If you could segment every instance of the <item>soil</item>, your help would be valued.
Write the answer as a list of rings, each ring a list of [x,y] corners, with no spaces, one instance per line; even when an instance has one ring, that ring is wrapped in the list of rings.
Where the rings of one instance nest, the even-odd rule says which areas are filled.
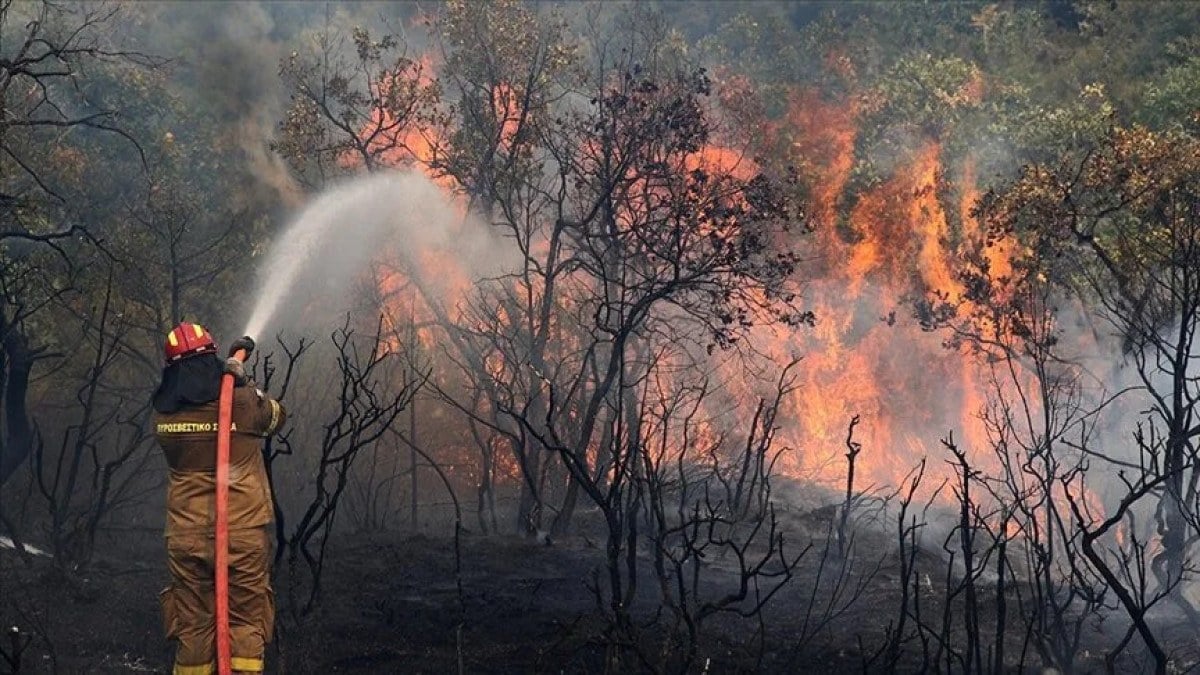
[[[331,548],[318,603],[310,613],[300,613],[308,587],[286,562],[278,568],[275,586],[279,608],[275,640],[268,653],[268,673],[455,673],[576,673],[601,673],[604,664],[603,631],[590,581],[604,567],[602,539],[583,534],[548,544],[522,538],[468,534],[461,538],[462,607],[455,575],[454,538],[397,532],[342,536]],[[12,550],[0,549],[0,621],[32,637],[21,658],[22,672],[97,673],[169,672],[172,649],[162,638],[157,593],[166,583],[164,549],[157,531],[122,532],[85,572],[63,572],[47,557],[21,558]],[[860,672],[874,670],[870,657],[878,650],[898,611],[898,569],[894,556],[863,553],[839,585],[832,556],[821,567],[821,540],[817,538],[792,583],[764,611],[762,639],[754,639],[758,620],[720,613],[707,622],[692,672]],[[817,586],[820,598],[840,587],[860,590],[858,602],[826,626],[813,630],[816,613],[806,612]],[[1082,670],[1103,671],[1100,655],[1122,626],[1112,625],[1088,632]],[[712,594],[734,589],[737,581],[727,561],[713,560],[706,564]],[[825,527],[827,514],[819,511],[795,518],[790,525],[798,540]],[[890,541],[883,533],[867,534],[857,542],[859,552],[890,551]],[[913,672],[921,667],[919,644],[907,644],[900,671]],[[940,617],[939,579],[930,579],[924,610]],[[648,557],[639,580],[643,597],[654,598],[657,588]],[[1195,649],[1193,633],[1181,630],[1174,639],[1177,650]],[[923,551],[920,563],[928,569],[945,568],[939,556]],[[656,617],[654,605],[633,607],[643,621]],[[1010,655],[1021,650],[1021,630],[1011,630]],[[628,671],[646,670],[646,666],[630,661]]]

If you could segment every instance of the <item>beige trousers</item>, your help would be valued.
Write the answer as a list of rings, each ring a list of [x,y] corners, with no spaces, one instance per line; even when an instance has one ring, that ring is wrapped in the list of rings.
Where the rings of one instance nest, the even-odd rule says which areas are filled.
[[[173,581],[161,594],[165,629],[168,640],[177,640],[174,675],[206,675],[215,672],[215,619],[214,536],[210,533],[168,535],[167,540],[168,565]],[[264,650],[272,635],[275,609],[270,580],[272,556],[272,539],[265,528],[230,530],[229,541],[229,596],[232,670],[242,672],[262,672],[264,664]]]

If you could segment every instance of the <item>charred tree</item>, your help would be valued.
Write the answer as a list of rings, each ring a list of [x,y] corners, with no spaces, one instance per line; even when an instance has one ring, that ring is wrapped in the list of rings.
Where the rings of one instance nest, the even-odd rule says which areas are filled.
[[[381,323],[373,336],[362,342],[347,325],[333,334],[332,341],[337,353],[339,378],[335,408],[329,420],[324,423],[313,493],[287,540],[288,561],[294,566],[302,559],[307,567],[310,585],[302,611],[307,614],[319,599],[326,552],[342,498],[349,483],[351,469],[358,458],[392,428],[401,413],[409,406],[421,382],[406,379],[403,373],[388,367],[398,359],[382,340]]]

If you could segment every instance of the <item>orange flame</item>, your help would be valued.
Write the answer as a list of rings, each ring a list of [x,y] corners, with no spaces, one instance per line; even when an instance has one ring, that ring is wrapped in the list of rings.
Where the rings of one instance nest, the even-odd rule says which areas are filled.
[[[974,354],[944,347],[941,335],[924,331],[913,316],[913,298],[937,291],[952,302],[967,302],[955,269],[955,241],[984,235],[971,210],[979,197],[974,164],[969,158],[947,174],[942,145],[931,139],[919,144],[890,175],[871,188],[851,193],[861,103],[852,96],[829,100],[815,89],[801,89],[791,95],[786,117],[764,127],[768,143],[788,149],[788,157],[809,187],[810,214],[817,228],[810,240],[817,254],[804,300],[819,318],[815,329],[794,331],[768,326],[756,327],[756,340],[778,364],[800,355],[799,382],[781,414],[778,446],[791,448],[776,467],[789,474],[837,485],[844,480],[846,428],[851,416],[861,415],[863,422],[855,434],[864,449],[858,459],[859,488],[900,484],[913,465],[928,454],[932,470],[946,472],[936,440],[950,429],[978,463],[991,464],[988,433],[978,414],[988,402],[988,371]],[[457,186],[428,168],[437,153],[431,130],[417,125],[404,130],[387,162],[420,167],[452,194]],[[746,179],[759,170],[755,163],[731,148],[711,145],[686,160],[680,170],[704,169]],[[423,250],[414,261],[420,275],[448,279],[449,298],[466,299],[473,285],[452,254]],[[522,115],[514,90],[501,85],[492,92],[501,147],[513,148]],[[422,319],[430,316],[400,272],[379,280],[380,288],[393,295],[405,294],[404,306],[421,306]],[[1002,242],[984,251],[994,276],[1012,274],[1013,244]],[[739,369],[725,371],[728,389],[744,403],[753,396]],[[703,424],[691,438],[699,446],[713,443],[720,433]],[[960,95],[976,101],[985,94],[982,77],[975,77]],[[432,78],[432,62],[422,59],[418,77]],[[498,376],[506,364],[489,359],[486,367]]]

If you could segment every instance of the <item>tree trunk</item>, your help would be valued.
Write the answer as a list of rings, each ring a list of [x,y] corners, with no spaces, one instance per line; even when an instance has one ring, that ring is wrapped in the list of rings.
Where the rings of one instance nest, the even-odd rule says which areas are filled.
[[[577,505],[578,500],[579,486],[577,481],[571,480],[568,476],[568,483],[566,492],[560,510],[556,515],[551,528],[551,534],[557,536],[567,534],[570,530],[572,518]]]
[[[0,316],[0,330],[4,330],[3,347],[3,358],[0,363],[0,373],[4,378],[2,382],[3,389],[5,426],[3,443],[0,447],[0,485],[4,484],[29,455],[33,444],[33,433],[26,409],[26,399],[34,355],[28,347],[28,340],[17,327],[8,325],[6,317]]]
[[[538,482],[541,471],[541,459],[540,446],[527,441],[515,448],[518,455],[518,461],[522,467],[523,478],[521,485],[517,518],[515,525],[518,533],[529,535],[535,535],[540,528],[542,511],[538,491],[533,487]]]

